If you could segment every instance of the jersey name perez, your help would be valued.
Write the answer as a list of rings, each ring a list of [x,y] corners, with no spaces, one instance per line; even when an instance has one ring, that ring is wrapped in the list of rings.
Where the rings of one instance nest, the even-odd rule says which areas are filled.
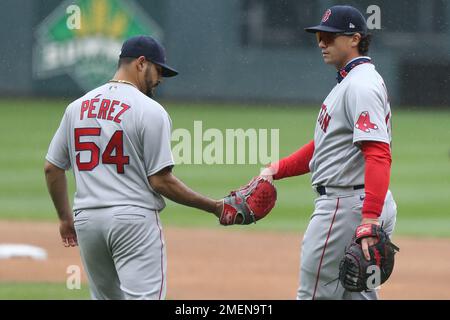
[[[94,118],[113,121],[120,124],[122,120],[121,117],[130,107],[130,106],[118,100],[104,99],[100,100],[97,96],[95,98],[87,100],[82,101],[80,112],[80,120],[83,120],[87,112],[87,118]],[[117,108],[118,111],[113,118],[113,115]]]

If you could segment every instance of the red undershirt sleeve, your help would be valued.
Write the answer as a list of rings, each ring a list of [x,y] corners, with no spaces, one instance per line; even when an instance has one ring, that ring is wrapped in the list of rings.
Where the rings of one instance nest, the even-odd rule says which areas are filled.
[[[378,218],[381,214],[383,207],[386,194],[389,186],[391,162],[391,152],[389,144],[383,142],[373,141],[361,141],[361,148],[365,161],[365,199],[363,204],[362,213],[363,218]]]
[[[282,159],[277,162],[270,165],[270,167],[277,173],[272,177],[276,180],[283,179],[283,178],[301,175],[310,172],[309,163],[311,161],[314,151],[314,140],[311,141],[289,156]]]

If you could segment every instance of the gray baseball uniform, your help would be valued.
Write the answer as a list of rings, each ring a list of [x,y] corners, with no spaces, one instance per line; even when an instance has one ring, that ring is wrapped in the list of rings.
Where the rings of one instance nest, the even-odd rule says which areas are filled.
[[[377,299],[377,290],[359,293],[346,292],[337,279],[339,272],[339,263],[344,254],[345,247],[350,244],[353,235],[362,218],[361,211],[365,195],[364,188],[365,160],[359,146],[360,141],[378,141],[390,144],[391,140],[390,118],[391,114],[386,88],[382,78],[371,63],[361,63],[354,66],[345,78],[333,88],[323,103],[317,120],[314,139],[315,149],[310,165],[314,190],[321,186],[322,193],[315,201],[315,209],[303,239],[300,272],[300,283],[297,299]],[[388,190],[380,219],[389,235],[393,232],[396,216],[396,203]],[[348,65],[355,61],[351,60]]]
[[[124,83],[110,82],[91,91],[68,106],[60,125],[50,145],[46,159],[55,165],[67,171],[72,166],[76,182],[76,190],[73,207],[75,224],[82,260],[88,276],[92,298],[97,299],[120,299],[124,298],[143,299],[161,299],[165,298],[166,257],[164,241],[158,213],[165,207],[164,199],[153,190],[146,178],[166,167],[174,165],[170,144],[171,130],[171,122],[169,116],[162,106],[142,93],[132,85]]]

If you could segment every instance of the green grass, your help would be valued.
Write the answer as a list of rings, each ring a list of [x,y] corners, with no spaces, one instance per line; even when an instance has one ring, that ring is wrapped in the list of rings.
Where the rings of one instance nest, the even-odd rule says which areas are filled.
[[[57,283],[24,283],[0,282],[0,300],[85,300],[90,299],[89,290],[87,284],[82,284],[80,289],[68,290],[65,284]]]
[[[398,205],[397,234],[424,236],[450,236],[450,111],[401,109],[393,111],[393,160],[391,188]],[[0,142],[2,149],[0,156],[0,219],[18,219],[55,220],[56,215],[46,191],[43,169],[44,158],[50,141],[59,123],[67,101],[53,100],[2,100],[0,104],[2,119]],[[193,105],[166,102],[165,106],[171,115],[174,128],[186,128],[193,131],[193,120],[203,120],[203,131],[209,128],[218,128],[222,130],[229,128],[280,128],[280,156],[286,156],[312,138],[318,107],[297,108],[276,106],[272,107],[236,105]],[[276,207],[268,217],[253,226],[247,226],[247,230],[272,230],[300,232],[305,228],[313,208],[314,195],[311,189],[309,176],[286,179],[278,182],[279,199]],[[175,174],[191,187],[212,197],[219,198],[257,174],[261,165],[180,165],[175,167]],[[169,202],[162,216],[164,225],[219,227],[216,220],[208,214]],[[74,191],[73,176],[69,173],[70,191]]]

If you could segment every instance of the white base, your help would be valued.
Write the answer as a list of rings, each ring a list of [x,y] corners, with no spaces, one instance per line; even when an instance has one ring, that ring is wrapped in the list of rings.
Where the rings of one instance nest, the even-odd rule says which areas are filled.
[[[0,244],[0,259],[21,258],[29,258],[37,260],[47,260],[47,251],[39,247],[30,245],[22,244]]]

